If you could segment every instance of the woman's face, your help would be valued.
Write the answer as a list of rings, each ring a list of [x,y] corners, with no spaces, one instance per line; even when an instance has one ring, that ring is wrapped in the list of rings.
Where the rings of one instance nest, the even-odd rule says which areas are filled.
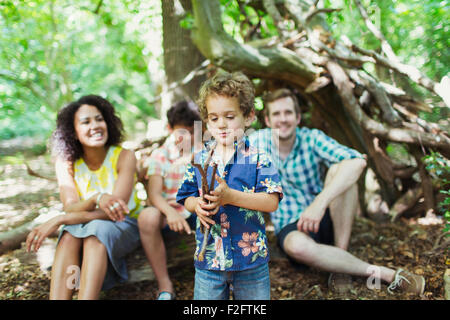
[[[87,147],[104,147],[108,139],[108,134],[107,125],[100,111],[95,106],[89,105],[82,105],[75,114],[74,119],[74,126],[76,135],[82,146]]]

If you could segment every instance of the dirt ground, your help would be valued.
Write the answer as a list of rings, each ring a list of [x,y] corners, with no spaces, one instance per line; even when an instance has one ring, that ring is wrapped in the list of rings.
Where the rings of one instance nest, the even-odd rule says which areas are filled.
[[[268,232],[271,251],[270,271],[271,285],[271,298],[275,300],[317,300],[334,299],[357,300],[411,300],[444,300],[444,272],[449,266],[448,248],[444,247],[443,224],[423,225],[418,218],[401,219],[395,223],[386,222],[378,223],[360,216],[355,221],[349,250],[352,254],[367,262],[392,268],[402,268],[424,276],[426,280],[425,294],[421,296],[402,294],[391,295],[387,293],[387,284],[382,283],[380,289],[369,290],[365,278],[353,277],[352,290],[344,294],[335,293],[328,289],[328,273],[295,266],[290,262],[276,249],[275,240],[272,232]],[[30,176],[23,163],[4,158],[0,162],[0,232],[4,232],[42,215],[54,212],[60,209],[59,199],[55,182]],[[22,300],[48,299],[50,265],[47,261],[51,261],[55,239],[48,239],[39,256],[26,253],[24,247],[10,251],[0,256],[0,299]],[[155,299],[157,292],[156,280],[147,280],[118,286],[101,294],[101,300],[132,300]],[[174,283],[177,299],[193,299],[194,266],[191,261],[185,259],[169,268],[169,272]],[[27,160],[31,168],[46,176],[54,176],[49,156],[39,156]],[[178,242],[173,250],[181,250],[182,254],[187,255],[193,250],[192,243]]]

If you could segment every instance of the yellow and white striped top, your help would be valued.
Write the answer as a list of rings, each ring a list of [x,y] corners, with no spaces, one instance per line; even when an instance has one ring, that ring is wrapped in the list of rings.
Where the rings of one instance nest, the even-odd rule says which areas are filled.
[[[79,195],[82,201],[87,199],[100,192],[112,194],[115,182],[117,178],[117,164],[119,156],[123,148],[119,146],[110,146],[104,161],[102,165],[99,169],[94,171],[90,170],[82,158],[78,159],[74,164],[74,177]],[[130,211],[129,217],[133,218],[137,218],[141,208],[140,200],[138,199],[136,190],[133,186],[133,190],[128,203],[128,207]],[[137,183],[137,177],[135,173],[134,182]]]

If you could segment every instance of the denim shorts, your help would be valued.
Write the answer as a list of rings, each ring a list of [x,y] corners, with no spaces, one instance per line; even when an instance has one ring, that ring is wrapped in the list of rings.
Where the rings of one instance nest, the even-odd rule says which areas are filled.
[[[268,262],[254,268],[241,271],[221,271],[200,269],[196,268],[194,292],[194,300],[229,300],[230,296],[230,290],[234,300],[270,300],[270,283]]]

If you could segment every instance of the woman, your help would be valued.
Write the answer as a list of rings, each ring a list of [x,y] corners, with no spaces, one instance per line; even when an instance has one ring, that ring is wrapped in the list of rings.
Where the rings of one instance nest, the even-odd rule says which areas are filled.
[[[32,230],[26,240],[27,250],[37,251],[44,239],[63,225],[58,241],[52,271],[50,290],[50,299],[72,299],[73,285],[68,277],[73,277],[74,266],[81,268],[78,299],[98,299],[101,290],[111,288],[117,281],[122,282],[127,279],[125,256],[140,244],[137,220],[141,207],[134,188],[136,180],[136,160],[133,151],[122,149],[119,145],[123,138],[123,128],[121,120],[115,115],[114,108],[107,100],[95,95],[89,95],[69,104],[58,113],[57,128],[53,134],[52,145],[57,157],[55,166],[61,201],[66,214],[54,218]]]

